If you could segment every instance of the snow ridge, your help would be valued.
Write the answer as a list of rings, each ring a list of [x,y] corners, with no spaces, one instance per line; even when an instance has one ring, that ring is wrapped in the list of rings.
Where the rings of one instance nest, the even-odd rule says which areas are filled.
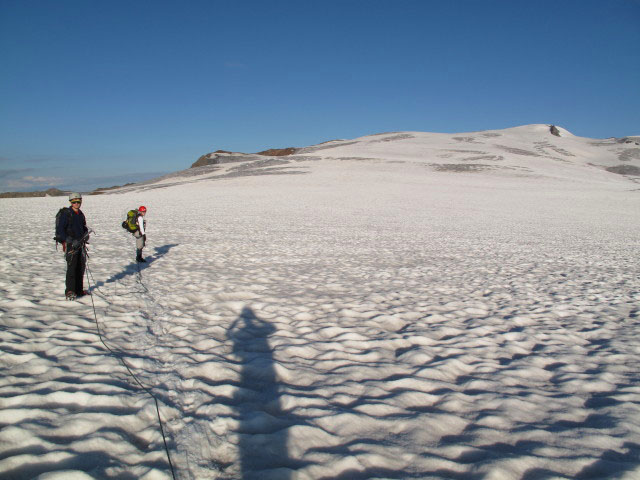
[[[420,164],[432,171],[443,173],[481,173],[490,175],[528,177],[533,180],[543,178],[575,182],[601,182],[620,181],[640,183],[640,137],[628,137],[600,140],[577,137],[562,127],[539,124],[498,130],[453,134],[414,132],[395,132],[371,135],[350,140],[336,140],[296,150],[296,154],[284,157],[267,157],[255,154],[227,153],[215,154],[222,159],[219,164],[187,169],[136,185],[116,189],[116,193],[166,187],[187,182],[221,180],[241,176],[303,174],[308,172],[310,162],[334,160],[366,163],[389,162],[400,166],[407,163]]]

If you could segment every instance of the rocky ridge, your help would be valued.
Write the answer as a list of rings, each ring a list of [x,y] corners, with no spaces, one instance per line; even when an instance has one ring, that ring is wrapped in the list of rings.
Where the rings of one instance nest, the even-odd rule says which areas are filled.
[[[220,150],[200,156],[197,161],[192,164],[190,168],[194,168],[211,165],[216,165],[241,161],[258,156],[282,157],[291,155],[301,150],[293,147],[287,147],[289,148],[275,149],[270,149],[253,154]]]

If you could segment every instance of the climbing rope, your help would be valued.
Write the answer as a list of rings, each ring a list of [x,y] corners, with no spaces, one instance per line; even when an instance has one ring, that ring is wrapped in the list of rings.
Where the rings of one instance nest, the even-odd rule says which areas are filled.
[[[87,279],[97,332],[101,342],[110,353],[119,360],[134,380],[154,401],[160,430],[163,440],[165,450],[173,479],[176,480],[176,476],[170,454],[159,409],[159,403],[156,397],[149,388],[144,385],[140,381],[130,368],[120,353],[113,350],[104,340],[100,327],[97,313],[91,289],[91,282],[90,277],[93,278],[87,263],[88,255],[83,244],[82,253],[84,257],[85,269],[87,273]],[[141,276],[140,270],[138,266],[138,275]],[[94,281],[93,287],[97,288]],[[140,279],[139,281],[146,290]]]

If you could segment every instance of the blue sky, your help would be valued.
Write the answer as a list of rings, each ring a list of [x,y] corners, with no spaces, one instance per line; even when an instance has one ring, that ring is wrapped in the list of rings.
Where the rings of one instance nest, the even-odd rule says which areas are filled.
[[[253,152],[269,148],[306,146],[338,138],[348,138],[388,131],[460,132],[503,128],[534,123],[554,123],[585,137],[640,135],[640,0],[437,0],[280,0],[240,1],[0,0],[0,190],[39,190],[52,186],[84,190],[145,179],[157,174],[186,168],[201,155],[218,149]]]

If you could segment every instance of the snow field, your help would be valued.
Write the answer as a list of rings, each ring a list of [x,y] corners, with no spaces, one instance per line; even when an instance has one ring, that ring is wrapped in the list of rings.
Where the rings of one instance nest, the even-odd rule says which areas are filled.
[[[568,184],[485,174],[431,173],[421,166],[327,160],[299,164],[307,175],[246,177],[192,183],[163,189],[87,198],[82,208],[96,233],[91,240],[89,265],[98,320],[103,337],[158,398],[178,479],[279,479],[468,478],[501,479],[564,478],[637,478],[640,452],[639,323],[640,287],[638,258],[640,207],[637,193],[621,183]],[[60,198],[1,201],[1,291],[0,471],[8,478],[116,478],[170,478],[152,399],[140,390],[98,339],[90,297],[71,304],[63,300],[64,263],[49,239]],[[136,268],[133,241],[119,226],[123,212],[142,203],[149,208],[148,263]],[[26,233],[14,211],[20,207],[39,229]]]

